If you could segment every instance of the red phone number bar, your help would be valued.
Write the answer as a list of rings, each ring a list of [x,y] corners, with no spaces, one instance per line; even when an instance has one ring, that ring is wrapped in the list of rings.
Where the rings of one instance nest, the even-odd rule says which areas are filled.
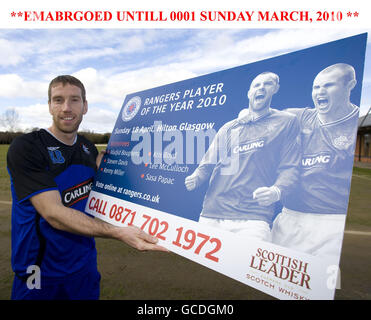
[[[222,246],[221,240],[191,229],[186,230],[182,227],[176,228],[176,235],[175,239],[168,239],[168,230],[173,227],[165,220],[160,221],[158,218],[145,214],[139,214],[131,209],[116,204],[108,205],[108,201],[94,197],[92,197],[89,202],[88,207],[91,210],[103,216],[107,219],[126,226],[136,225],[149,234],[158,238],[164,241],[171,240],[171,244],[186,251],[193,250],[194,254],[198,255],[202,252],[205,258],[215,262],[219,262],[217,255]],[[142,222],[138,223],[134,223],[140,221]]]

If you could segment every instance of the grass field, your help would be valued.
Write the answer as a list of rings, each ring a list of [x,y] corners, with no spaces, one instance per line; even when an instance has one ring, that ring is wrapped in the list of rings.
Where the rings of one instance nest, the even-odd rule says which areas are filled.
[[[347,228],[358,229],[363,229],[367,227],[371,227],[371,169],[365,168],[361,168],[353,167],[353,173],[348,211],[347,222]]]
[[[116,241],[104,239],[97,239],[98,263],[102,277],[101,286],[101,299],[157,299],[161,300],[172,299],[264,299],[275,299],[267,295],[234,280],[172,253],[144,252],[139,252],[123,244]],[[341,290],[336,291],[335,299],[371,299],[371,236],[345,233],[341,264]],[[9,178],[6,168],[6,154],[8,146],[0,144],[0,299],[9,299],[13,275],[10,264],[10,202]],[[371,170],[363,168],[354,168],[347,221],[346,230],[371,232]]]

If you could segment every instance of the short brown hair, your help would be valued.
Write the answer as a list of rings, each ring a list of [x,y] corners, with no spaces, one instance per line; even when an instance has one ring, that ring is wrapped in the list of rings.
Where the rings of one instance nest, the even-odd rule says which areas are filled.
[[[64,86],[67,84],[73,85],[79,87],[81,90],[81,94],[83,102],[86,102],[86,91],[84,86],[82,82],[78,79],[70,75],[60,75],[55,78],[50,82],[48,90],[48,100],[49,104],[51,101],[51,88],[56,85],[60,83]]]

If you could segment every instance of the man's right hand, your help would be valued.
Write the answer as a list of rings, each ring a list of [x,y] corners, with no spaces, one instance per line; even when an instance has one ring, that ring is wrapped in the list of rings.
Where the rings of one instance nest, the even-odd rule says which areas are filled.
[[[76,234],[92,237],[113,238],[122,241],[139,250],[155,250],[168,252],[167,248],[157,245],[158,239],[146,233],[138,227],[131,226],[125,227],[118,227],[103,221],[99,219],[95,219],[87,215],[80,211],[64,206],[62,203],[59,191],[55,190],[49,190],[38,194],[30,198],[32,204],[40,215],[54,228],[60,230]]]
[[[130,226],[126,227],[117,227],[116,232],[116,238],[124,242],[134,248],[141,251],[145,251],[149,250],[169,252],[169,250],[157,244],[158,238],[150,235],[139,228],[134,226]]]

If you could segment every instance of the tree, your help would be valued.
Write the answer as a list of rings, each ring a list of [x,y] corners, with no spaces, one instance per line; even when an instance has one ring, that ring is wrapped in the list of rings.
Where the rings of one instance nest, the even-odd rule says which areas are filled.
[[[18,112],[13,108],[9,108],[1,115],[0,119],[0,123],[1,123],[3,127],[7,128],[8,131],[13,132],[16,130],[20,117]]]

